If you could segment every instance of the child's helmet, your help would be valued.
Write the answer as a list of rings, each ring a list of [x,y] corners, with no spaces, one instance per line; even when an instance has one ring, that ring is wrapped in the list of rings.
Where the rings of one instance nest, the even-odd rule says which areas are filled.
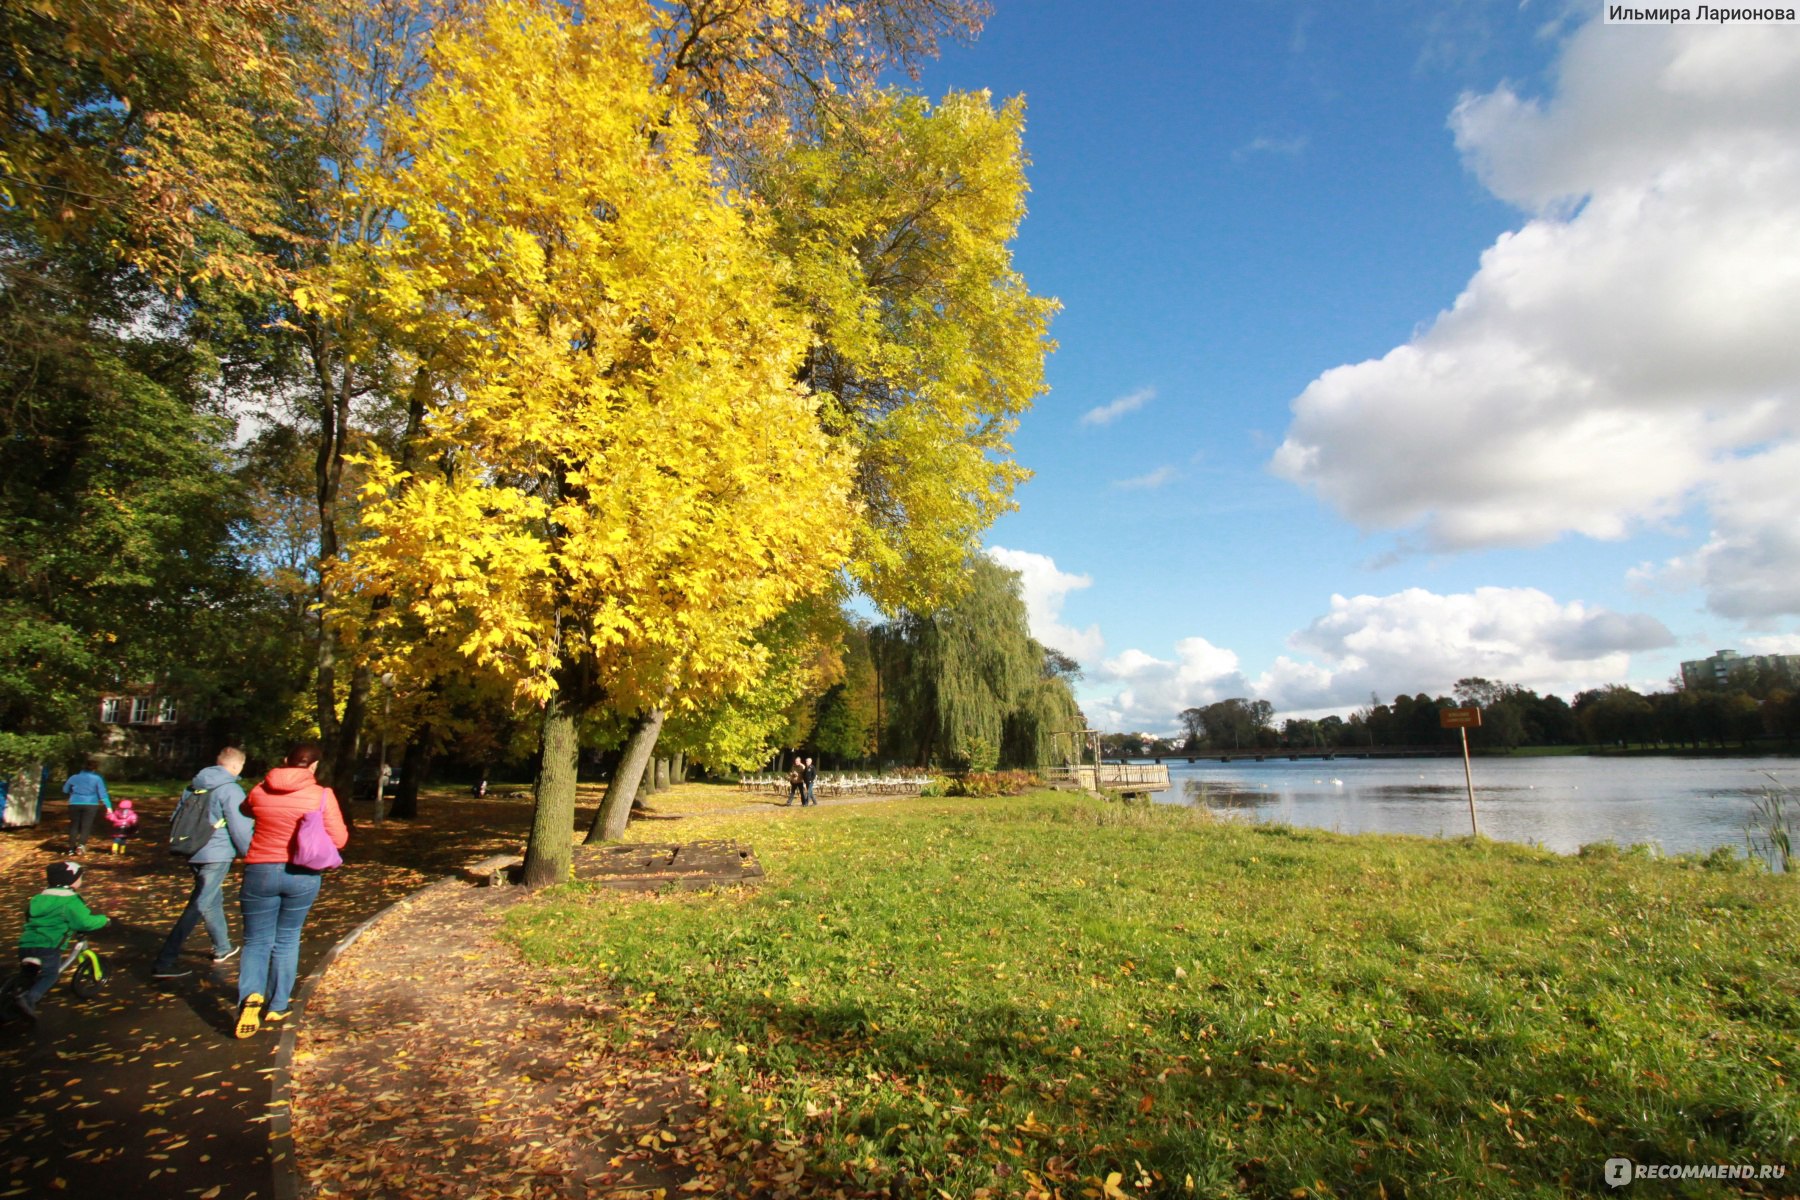
[[[72,861],[65,861],[49,864],[46,868],[46,877],[50,887],[70,887],[78,883],[83,872],[82,864]]]
[[[134,808],[133,803],[130,799],[122,799],[119,803],[118,807],[125,811],[130,811]]]

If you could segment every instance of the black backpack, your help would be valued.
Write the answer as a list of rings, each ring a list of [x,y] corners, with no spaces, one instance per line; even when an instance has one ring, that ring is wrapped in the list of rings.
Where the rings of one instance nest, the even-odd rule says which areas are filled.
[[[171,818],[169,849],[172,853],[185,857],[196,853],[210,842],[218,825],[211,815],[210,789],[195,789],[191,787],[185,790]]]

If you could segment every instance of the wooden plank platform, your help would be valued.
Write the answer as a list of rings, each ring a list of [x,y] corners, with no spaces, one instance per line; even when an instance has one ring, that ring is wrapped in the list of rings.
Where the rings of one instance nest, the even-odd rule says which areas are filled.
[[[751,848],[735,841],[701,841],[688,843],[606,845],[574,848],[573,871],[575,878],[622,890],[692,890],[759,882],[765,875]]]
[[[1050,775],[1053,782],[1066,782],[1083,789],[1137,795],[1166,790],[1172,786],[1167,766],[1160,763],[1146,764],[1105,763],[1100,766],[1097,779],[1095,765],[1089,764],[1068,767],[1052,768]]]

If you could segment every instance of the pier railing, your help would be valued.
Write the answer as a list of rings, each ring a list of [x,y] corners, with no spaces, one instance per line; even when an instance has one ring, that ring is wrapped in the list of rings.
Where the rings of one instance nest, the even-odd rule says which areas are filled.
[[[1089,764],[1053,768],[1047,773],[1053,781],[1069,782],[1088,789],[1137,793],[1165,790],[1172,787],[1167,766],[1163,764],[1104,763],[1099,766],[1097,779],[1095,765]]]

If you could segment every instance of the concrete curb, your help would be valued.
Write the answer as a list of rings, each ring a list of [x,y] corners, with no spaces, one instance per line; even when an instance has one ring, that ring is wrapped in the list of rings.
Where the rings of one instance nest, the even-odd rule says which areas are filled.
[[[363,921],[327,950],[294,992],[292,1007],[294,1015],[280,1034],[271,1081],[268,1149],[272,1175],[274,1200],[300,1200],[301,1186],[292,1137],[290,1084],[292,1059],[297,1043],[298,1025],[304,1019],[307,1002],[334,961],[365,933],[400,905],[436,889],[448,886],[466,886],[458,876],[446,876],[394,901]]]

